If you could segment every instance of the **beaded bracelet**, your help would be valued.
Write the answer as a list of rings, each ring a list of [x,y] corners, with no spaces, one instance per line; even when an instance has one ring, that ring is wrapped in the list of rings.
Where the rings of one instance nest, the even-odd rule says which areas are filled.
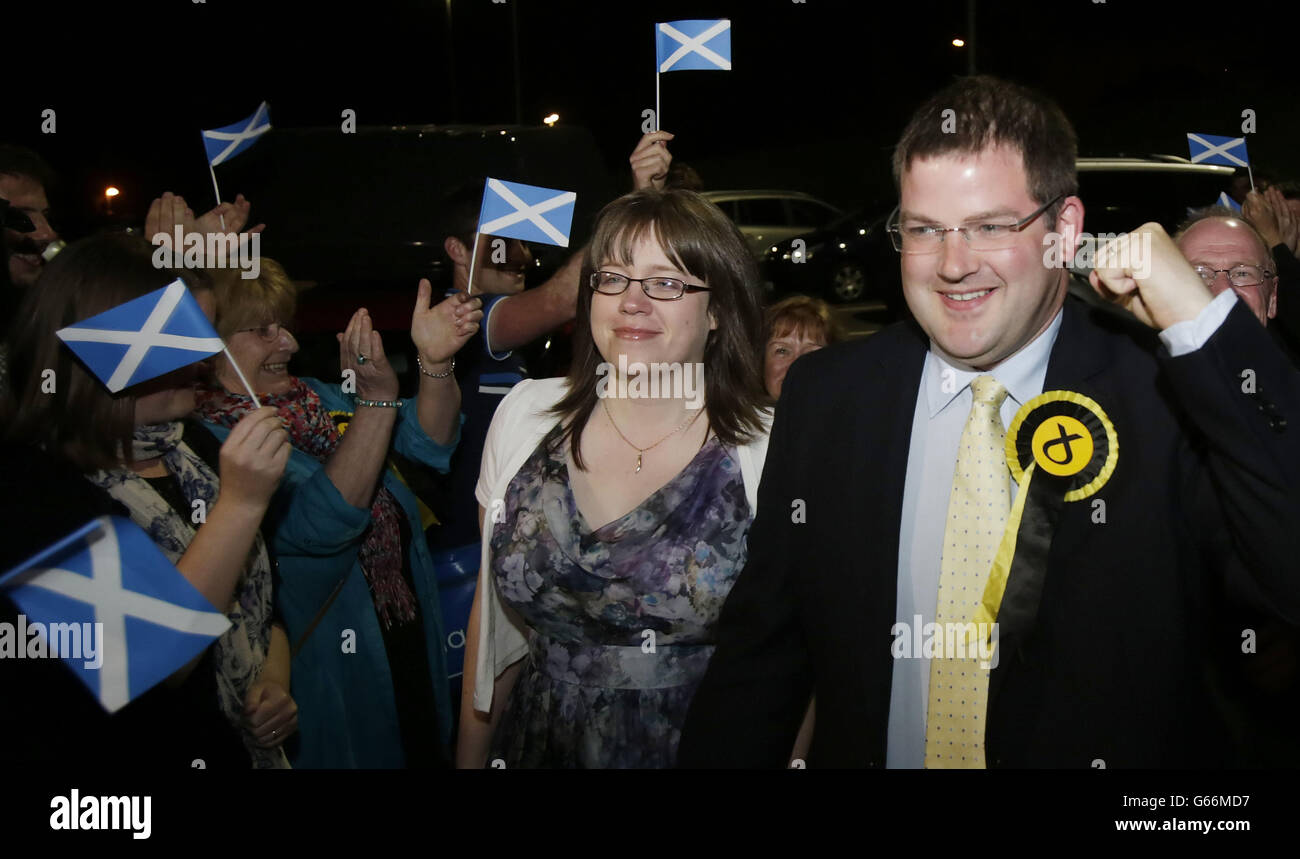
[[[442,373],[432,373],[424,369],[419,355],[416,354],[417,366],[422,374],[435,379],[442,379],[452,375],[455,369],[455,359],[454,354],[450,359],[450,366],[448,370]]]
[[[397,408],[402,407],[402,402],[398,400],[393,401],[377,400],[357,399],[357,406],[372,407]]]

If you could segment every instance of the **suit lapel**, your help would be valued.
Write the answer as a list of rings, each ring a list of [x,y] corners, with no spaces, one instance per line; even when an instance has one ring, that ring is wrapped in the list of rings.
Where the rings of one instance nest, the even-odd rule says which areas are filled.
[[[1104,333],[1087,318],[1088,311],[1082,303],[1067,296],[1063,310],[1062,324],[1050,356],[1044,382],[1043,392],[1062,390],[1081,392],[1089,379],[1104,371],[1111,361],[1110,345]],[[1006,676],[1006,667],[1032,631],[1036,621],[1036,614],[1006,624],[1000,617],[998,625],[1000,655],[998,668],[993,671],[990,678],[989,702],[990,712]],[[1008,579],[1003,604],[1030,602],[1037,607],[1044,580],[1031,581],[1021,576]],[[1031,593],[1036,588],[1040,593]]]
[[[869,635],[891,629],[896,619],[900,524],[914,410],[928,343],[919,330],[908,325],[872,335],[877,338],[898,337],[897,342],[873,351],[873,359],[863,363],[865,380],[858,405],[852,447],[855,452],[848,484],[852,503],[845,506],[849,517],[837,531],[845,537],[842,566],[852,577],[843,594],[858,594],[859,614]],[[883,702],[880,737],[865,738],[875,750],[870,755],[883,755],[893,664],[887,643],[863,649],[868,686],[865,701]]]

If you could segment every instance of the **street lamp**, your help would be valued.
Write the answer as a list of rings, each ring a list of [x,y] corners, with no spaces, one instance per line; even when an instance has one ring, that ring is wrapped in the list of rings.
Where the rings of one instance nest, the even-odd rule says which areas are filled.
[[[105,189],[104,193],[106,200],[106,214],[111,217],[112,215],[112,203],[114,198],[120,194],[119,189],[113,186],[110,186]]]
[[[549,127],[553,127],[559,119],[559,114],[554,112],[543,118],[543,122]]]
[[[954,38],[951,43],[955,47],[964,47],[966,43],[963,39],[959,38]]]

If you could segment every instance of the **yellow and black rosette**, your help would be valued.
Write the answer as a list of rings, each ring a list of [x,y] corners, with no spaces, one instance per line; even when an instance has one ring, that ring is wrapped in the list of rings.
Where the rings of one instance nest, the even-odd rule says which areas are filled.
[[[1052,540],[1064,504],[1092,496],[1107,482],[1117,466],[1119,450],[1116,429],[1100,405],[1089,397],[1070,391],[1048,391],[1029,401],[1016,413],[1006,434],[1006,453],[1011,475],[1019,488],[974,622],[999,625],[999,639],[1029,630],[1037,614]]]
[[[328,414],[340,436],[345,433],[354,415],[352,411],[336,410],[330,410]]]

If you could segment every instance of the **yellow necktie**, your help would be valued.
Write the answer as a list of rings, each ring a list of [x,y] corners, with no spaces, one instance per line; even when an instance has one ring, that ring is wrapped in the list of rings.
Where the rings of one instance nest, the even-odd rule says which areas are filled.
[[[944,645],[931,661],[928,701],[925,768],[985,768],[984,746],[989,670],[981,667],[974,637],[964,650],[957,650],[945,624],[968,624],[979,604],[1004,530],[1009,504],[1009,475],[1004,448],[1005,432],[999,413],[1008,391],[991,376],[983,375],[972,380],[973,404],[960,441],[944,537],[935,622]],[[966,653],[968,658],[945,658],[952,653]]]

